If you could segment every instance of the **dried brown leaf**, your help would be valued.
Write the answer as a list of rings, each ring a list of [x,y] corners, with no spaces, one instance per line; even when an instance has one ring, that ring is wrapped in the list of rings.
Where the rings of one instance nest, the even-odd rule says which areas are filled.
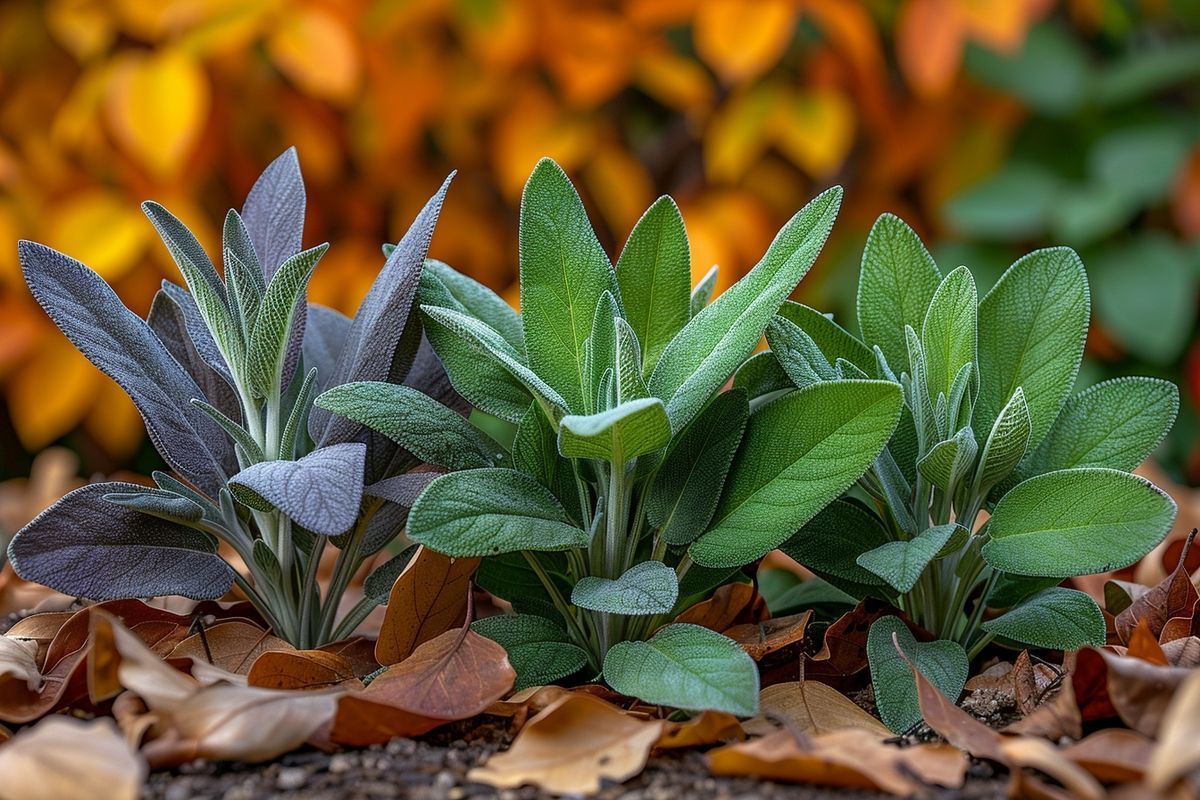
[[[1191,671],[1177,691],[1174,702],[1166,711],[1162,720],[1158,737],[1159,745],[1151,757],[1147,773],[1147,782],[1159,792],[1166,792],[1175,786],[1200,765],[1200,671]]]
[[[1191,580],[1186,568],[1186,557],[1196,535],[1194,530],[1188,536],[1176,567],[1161,583],[1133,599],[1129,607],[1117,614],[1114,621],[1115,629],[1122,643],[1128,644],[1139,621],[1145,621],[1154,637],[1158,638],[1169,620],[1182,617],[1189,622],[1193,618],[1200,595]]]
[[[876,734],[881,740],[893,735],[880,721],[849,699],[828,685],[815,681],[808,680],[771,685],[764,688],[760,694],[760,715],[746,723],[747,731],[766,734],[775,728],[774,721],[786,722],[792,729],[811,735],[819,735],[846,728],[859,728]]]
[[[347,688],[361,688],[361,682],[355,674],[352,664],[339,655],[319,650],[303,650],[299,651],[269,651],[261,654],[254,662],[247,674],[248,685],[283,690],[303,690],[324,689],[339,686]]]
[[[0,749],[0,796],[7,800],[136,800],[146,776],[146,764],[130,746],[110,719],[98,719],[87,722],[66,716],[51,716],[17,735]]]
[[[188,637],[167,654],[167,658],[189,658],[196,662],[208,663],[233,673],[246,674],[259,656],[269,651],[294,651],[294,647],[281,638],[271,635],[269,631],[247,622],[234,620],[220,623]]]
[[[641,720],[602,700],[582,693],[573,693],[559,699],[530,720],[507,751],[491,757],[485,765],[471,770],[468,779],[498,788],[513,788],[530,784],[553,794],[592,794],[600,790],[603,780],[622,782],[640,773],[644,767],[651,749],[663,734],[664,724],[661,720]]]
[[[692,606],[677,617],[676,622],[696,624],[721,633],[737,624],[750,624],[759,622],[767,618],[768,613],[765,602],[753,585],[745,583],[731,583],[718,588],[710,599]]]
[[[813,612],[809,610],[798,614],[764,620],[756,623],[745,623],[732,626],[724,631],[725,635],[737,642],[757,662],[767,655],[803,641]]]
[[[385,666],[399,663],[411,655],[418,646],[464,623],[472,577],[480,559],[468,558],[453,559],[422,546],[393,585],[375,650],[375,657],[380,664]]]
[[[12,681],[23,682],[28,690],[35,691],[41,686],[41,676],[37,662],[38,644],[35,640],[18,638],[4,634],[0,639],[0,684]]]
[[[665,750],[705,746],[734,740],[741,741],[746,738],[746,732],[737,718],[727,713],[709,710],[702,713],[684,722],[666,722],[661,736],[655,744],[655,749]]]
[[[1130,730],[1111,728],[1098,731],[1064,749],[1062,754],[1104,783],[1127,783],[1142,780],[1154,749],[1154,743],[1142,735]]]

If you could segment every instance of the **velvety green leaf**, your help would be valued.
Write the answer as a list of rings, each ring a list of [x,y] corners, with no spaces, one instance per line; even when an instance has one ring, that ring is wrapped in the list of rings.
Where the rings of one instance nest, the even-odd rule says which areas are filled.
[[[817,345],[830,363],[836,363],[838,359],[844,359],[870,375],[875,371],[876,359],[871,349],[828,316],[808,306],[788,300],[784,302],[778,311],[778,315],[798,325]]]
[[[633,616],[669,613],[674,608],[679,592],[679,588],[675,570],[661,562],[650,560],[635,565],[615,579],[587,576],[580,578],[571,595],[571,604],[593,611]]]
[[[615,322],[616,332],[616,388],[619,402],[644,398],[650,395],[642,374],[643,358],[638,340],[631,326],[623,318],[617,318]]]
[[[1144,377],[1121,377],[1094,385],[1070,398],[1038,450],[1030,456],[1022,467],[1022,473],[1033,474],[1081,466],[1097,466],[1123,470],[1133,470],[1157,447],[1172,426],[1179,408],[1179,390],[1168,381]]]
[[[705,274],[693,289],[689,302],[690,317],[694,317],[709,304],[714,293],[718,271],[718,267],[714,265]]]
[[[807,272],[819,253],[836,217],[842,194],[839,186],[823,193],[798,212],[781,230],[759,263],[745,276],[692,318],[665,349],[649,381],[650,392],[664,401],[674,430],[681,430],[704,406],[755,348],[769,322],[783,301]]]
[[[952,491],[952,487],[957,487],[970,474],[975,462],[978,446],[971,428],[967,427],[958,431],[953,438],[937,443],[918,463],[918,469],[923,477],[935,486],[944,491]]]
[[[580,198],[563,170],[549,158],[540,160],[530,176],[522,195],[520,222],[520,274],[522,319],[530,368],[564,399],[570,411],[586,409],[584,401],[588,383],[584,370],[584,342],[590,335],[595,308],[605,290],[617,295],[615,276],[608,258],[595,235]]]
[[[230,479],[230,484],[250,490],[308,530],[321,535],[332,536],[342,533],[353,525],[359,512],[363,490],[363,476],[366,447],[363,443],[344,443],[320,448],[295,461],[266,461],[251,465]]]
[[[733,387],[744,390],[751,401],[761,399],[765,400],[776,393],[792,389],[795,385],[784,370],[773,352],[767,350],[754,354],[741,365],[735,374],[732,383]]]
[[[1088,167],[1093,176],[1102,183],[1119,186],[1128,195],[1150,202],[1159,200],[1169,191],[1191,149],[1191,137],[1175,123],[1163,121],[1118,128],[1104,135],[1093,145],[1088,154]]]
[[[948,698],[956,702],[968,677],[969,663],[965,650],[955,642],[944,640],[918,643],[904,623],[898,617],[888,616],[875,620],[868,633],[867,652],[879,715],[887,727],[898,735],[906,732],[921,720],[915,678],[895,646],[893,636],[898,640],[901,649],[918,671]]]
[[[231,310],[235,310],[242,323],[242,334],[248,337],[259,309],[266,287],[263,271],[249,233],[240,214],[231,208],[227,213],[222,232],[222,250],[224,257],[226,282],[230,300]]]
[[[591,414],[607,410],[615,403],[612,397],[615,377],[617,344],[616,320],[620,317],[620,310],[613,295],[605,290],[595,307],[590,334],[584,345],[585,380],[583,403],[580,413]]]
[[[990,539],[981,550],[985,559],[996,569],[1020,575],[1064,578],[1119,569],[1137,561],[1163,539],[1175,518],[1175,504],[1165,493],[1141,477],[1114,470],[1098,468],[1079,468],[1048,473],[1025,480],[1009,491],[996,506],[988,524]]]
[[[478,620],[472,623],[472,630],[500,644],[507,652],[509,660],[518,675],[513,689],[519,691],[526,688],[551,684],[582,669],[587,664],[587,654],[571,642],[563,629],[552,621],[543,617],[526,614],[505,614]]]
[[[975,410],[975,430],[989,430],[1017,387],[1023,388],[1032,426],[1029,448],[1036,448],[1054,422],[1076,379],[1083,352],[1089,316],[1089,294],[1083,266],[1075,252],[1064,247],[1036,251],[1016,261],[981,302],[979,310],[979,367],[981,383]]]
[[[812,338],[801,327],[778,315],[770,321],[766,331],[766,337],[772,352],[791,381],[798,388],[804,388],[813,384],[837,379],[837,377],[833,367]]]
[[[753,413],[709,530],[692,544],[689,551],[694,561],[708,567],[748,564],[784,542],[862,475],[886,444],[897,424],[902,400],[899,386],[883,381],[840,381],[820,384],[788,394]]]
[[[1008,476],[1026,454],[1032,431],[1031,417],[1022,388],[1018,386],[1012,397],[1002,410],[993,426],[980,458],[978,484],[981,491],[985,491]]]
[[[479,557],[523,550],[552,551],[586,546],[589,540],[586,532],[572,524],[562,506],[550,491],[526,474],[508,469],[489,468],[451,473],[440,477],[428,486],[418,499],[409,516],[407,533],[410,539],[452,557]]]
[[[750,716],[758,712],[758,670],[753,661],[739,645],[723,635],[696,625],[676,623],[662,627],[650,640],[620,642],[610,648],[604,662],[604,678],[615,691],[641,699],[648,703],[692,710],[717,710],[741,716]]]
[[[304,445],[307,434],[307,421],[313,405],[313,396],[316,390],[316,380],[317,370],[315,367],[309,370],[301,384],[284,428],[280,442],[280,457],[286,459],[296,458],[297,451],[307,449]]]
[[[940,392],[950,399],[956,377],[965,366],[977,362],[977,324],[978,300],[974,280],[967,267],[958,267],[945,277],[931,301],[921,329],[921,342],[926,361],[926,382],[930,398],[936,400]]]
[[[1035,577],[1016,575],[1002,572],[998,572],[994,581],[985,598],[986,607],[1004,609],[1017,605],[1027,598],[1044,589],[1057,586],[1063,579],[1055,577]]]
[[[316,399],[316,405],[360,423],[384,435],[425,462],[445,467],[452,470],[494,466],[502,450],[498,445],[461,415],[410,387],[378,382],[363,382],[342,385],[329,390]]]
[[[534,477],[557,497],[573,520],[579,521],[583,518],[579,503],[579,495],[571,462],[560,457],[557,434],[536,404],[531,403],[520,422],[511,448],[513,467]]]
[[[479,587],[499,598],[514,603],[522,599],[536,598],[552,605],[548,593],[538,576],[529,563],[526,556],[536,557],[541,568],[550,578],[564,596],[570,595],[571,585],[566,576],[566,560],[561,552],[512,552],[484,558],[474,578]]]
[[[247,358],[247,374],[251,384],[261,396],[269,396],[273,386],[282,385],[287,345],[296,319],[296,310],[304,305],[308,282],[320,259],[328,249],[328,244],[323,244],[287,259],[281,264],[267,288],[248,343]]]
[[[663,448],[670,441],[671,429],[664,405],[657,397],[629,401],[605,412],[584,416],[568,415],[560,421],[559,449],[564,457],[599,459],[620,463]]]
[[[190,403],[205,413],[224,430],[249,458],[253,462],[262,461],[266,458],[260,446],[245,429],[211,405],[198,399],[193,399]]]
[[[815,572],[858,584],[879,586],[885,583],[882,578],[857,563],[858,556],[893,541],[876,516],[857,503],[839,499],[828,505],[778,549]]]
[[[1096,603],[1085,592],[1054,586],[1038,592],[1000,616],[986,621],[981,625],[984,630],[1002,638],[1039,648],[1066,650],[1077,650],[1085,645],[1102,646],[1106,643],[1106,625],[1102,612]]]
[[[436,259],[428,259],[422,272],[418,296],[422,304],[430,304],[452,309],[476,318],[495,330],[519,353],[525,353],[524,334],[520,316],[510,305],[489,288]]]
[[[902,220],[892,214],[883,214],[875,223],[868,237],[863,255],[857,297],[857,312],[864,339],[868,344],[879,346],[890,365],[907,364],[907,348],[904,331],[906,325],[916,330],[920,329],[930,303],[942,279],[936,264],[914,231]]]
[[[858,565],[880,577],[900,593],[906,593],[913,589],[928,564],[941,554],[954,535],[965,530],[957,524],[946,524],[925,529],[915,538],[905,541],[892,541],[865,552],[857,557]]]
[[[675,201],[664,195],[653,203],[634,227],[617,261],[616,274],[627,319],[641,345],[643,353],[642,374],[649,376],[666,346],[690,318],[690,285],[691,269],[690,252],[684,222]]]
[[[197,522],[204,517],[204,507],[190,498],[166,490],[145,488],[136,491],[122,492],[112,492],[102,497],[106,502],[126,508],[132,509],[151,516],[185,525]]]
[[[655,477],[646,500],[646,517],[668,544],[679,546],[689,544],[703,532],[712,518],[731,464],[746,426],[749,412],[745,391],[734,389],[718,395],[676,439]]]
[[[964,237],[1009,241],[1035,238],[1042,234],[1055,208],[1062,185],[1062,178],[1058,173],[1040,164],[1017,158],[1005,162],[991,175],[954,196],[944,207],[944,222],[954,232]]]
[[[112,482],[87,485],[71,492],[43,512],[16,534],[7,551],[15,572],[25,580],[39,583],[68,595],[96,600],[177,595],[199,600],[220,598],[232,587],[233,571],[216,553],[216,543],[210,535],[103,500],[105,495],[144,492],[146,488],[130,483]]]

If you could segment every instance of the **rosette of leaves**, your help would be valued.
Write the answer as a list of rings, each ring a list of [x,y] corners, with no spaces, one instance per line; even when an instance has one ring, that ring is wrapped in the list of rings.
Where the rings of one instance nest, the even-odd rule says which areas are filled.
[[[66,495],[17,534],[8,549],[17,574],[70,595],[93,599],[178,595],[196,599],[219,598],[236,583],[278,635],[299,647],[314,647],[346,636],[382,601],[406,559],[401,554],[367,577],[364,599],[339,618],[339,605],[352,577],[401,532],[412,500],[435,473],[412,471],[426,463],[451,466],[433,446],[409,449],[354,422],[313,407],[313,396],[326,387],[374,380],[400,384],[409,405],[455,417],[460,400],[421,333],[419,316],[409,314],[448,181],[431,199],[391,253],[353,320],[335,311],[306,303],[306,286],[327,245],[301,249],[305,192],[295,151],[290,149],[269,166],[251,190],[241,212],[229,211],[222,232],[223,277],[188,228],[157,203],[142,206],[182,272],[186,288],[164,280],[145,321],[124,307],[100,276],[82,264],[43,245],[23,241],[18,249],[25,278],[35,298],[69,339],[132,398],[160,455],[173,472],[154,472],[155,489],[124,482],[91,484]],[[330,584],[323,593],[316,578],[323,554],[330,545],[339,549]],[[226,545],[245,566],[241,573],[223,559],[218,545]]]
[[[827,507],[781,549],[854,597],[874,595],[888,600],[938,641],[922,642],[894,615],[873,623],[867,649],[879,708],[892,730],[904,731],[920,718],[913,681],[892,643],[893,632],[918,668],[948,696],[957,697],[966,679],[968,662],[990,643],[1066,650],[1105,643],[1105,618],[1087,594],[1058,585],[1066,578],[1117,569],[1132,564],[1163,540],[1175,517],[1175,505],[1163,491],[1130,471],[1151,453],[1170,429],[1178,408],[1178,389],[1167,381],[1132,376],[1103,382],[1073,394],[1089,323],[1091,298],[1080,258],[1068,248],[1039,249],[1015,262],[981,301],[971,271],[962,266],[943,276],[916,234],[901,219],[884,214],[870,232],[862,262],[857,302],[861,339],[809,307],[788,302],[766,329],[771,351],[755,356],[734,380],[760,403],[777,394],[868,376],[894,382],[903,388],[904,410],[896,434],[853,490]]]
[[[900,388],[888,381],[853,378],[797,391],[753,410],[744,390],[722,391],[731,375],[752,354],[770,320],[816,258],[839,210],[840,188],[822,193],[786,224],[755,268],[709,304],[716,275],[712,272],[692,291],[689,247],[682,218],[671,198],[661,198],[640,218],[614,267],[593,232],[581,200],[560,167],[543,159],[525,184],[520,221],[520,315],[482,286],[439,263],[426,266],[419,295],[426,331],[458,392],[474,404],[508,452],[497,464],[456,464],[466,469],[434,479],[413,505],[408,532],[412,539],[453,557],[482,557],[479,585],[511,603],[516,613],[476,622],[477,630],[506,646],[522,687],[561,679],[604,680],[614,689],[656,704],[750,714],[757,708],[758,671],[744,651],[726,636],[696,625],[672,622],[678,616],[786,540],[859,477],[890,438],[901,408]],[[394,405],[386,390],[334,390],[330,408],[378,406],[369,416],[385,421]],[[459,425],[464,459],[479,451],[474,430]]]

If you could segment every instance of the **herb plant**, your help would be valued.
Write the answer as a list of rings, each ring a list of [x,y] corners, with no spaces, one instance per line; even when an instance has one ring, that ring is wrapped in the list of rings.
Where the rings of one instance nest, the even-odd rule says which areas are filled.
[[[71,492],[18,532],[8,550],[18,574],[65,593],[92,599],[177,595],[198,599],[220,598],[235,582],[279,635],[300,648],[316,646],[348,635],[387,594],[406,558],[401,554],[368,577],[364,599],[339,618],[339,604],[354,573],[400,533],[413,498],[434,474],[410,471],[426,460],[449,466],[435,446],[407,450],[349,420],[313,408],[313,395],[329,386],[376,379],[403,383],[403,405],[453,418],[457,412],[439,402],[462,405],[409,312],[449,178],[391,253],[354,319],[305,302],[307,283],[327,245],[301,250],[305,194],[295,150],[288,150],[259,177],[240,212],[228,212],[222,234],[223,279],[193,235],[160,204],[143,205],[182,273],[188,289],[165,280],[145,321],[124,307],[100,276],[82,264],[41,244],[21,241],[19,251],[26,282],[46,313],[85,355],[129,394],[142,416],[154,445],[175,474],[154,472],[155,488],[116,482],[92,484]],[[339,548],[331,584],[322,595],[316,576],[327,545]],[[243,575],[217,552],[221,542],[245,564]]]
[[[771,352],[756,356],[734,380],[759,400],[869,374],[902,385],[905,409],[894,437],[852,491],[826,508],[781,549],[856,598],[874,594],[889,601],[938,641],[919,643],[897,616],[881,618],[869,630],[868,655],[881,716],[893,730],[903,731],[920,718],[913,681],[892,643],[893,632],[916,665],[947,695],[956,698],[966,680],[968,662],[991,642],[1066,650],[1105,642],[1105,618],[1087,594],[1057,585],[1065,578],[1121,568],[1138,560],[1162,540],[1173,522],[1176,507],[1167,495],[1144,479],[1130,473],[1164,438],[1178,410],[1178,392],[1170,382],[1149,378],[1119,378],[1071,395],[1083,354],[1090,304],[1086,274],[1078,256],[1067,247],[1037,250],[1014,263],[980,302],[971,272],[962,266],[943,276],[915,233],[898,218],[884,214],[871,231],[863,257],[857,303],[862,340],[808,307],[788,302],[766,330]]]
[[[710,304],[715,272],[690,291],[690,254],[682,217],[671,198],[661,197],[637,223],[613,269],[568,178],[552,160],[541,161],[525,185],[520,218],[521,315],[483,287],[440,263],[427,265],[419,294],[426,330],[457,391],[489,416],[508,449],[503,458],[439,477],[418,498],[409,519],[409,537],[453,557],[482,557],[478,583],[514,606],[515,614],[478,621],[475,628],[505,646],[524,687],[578,674],[652,703],[749,715],[757,709],[757,670],[735,642],[706,628],[671,621],[785,540],[862,475],[890,437],[901,411],[900,389],[892,382],[854,378],[813,386],[752,410],[745,390],[721,391],[731,375],[753,352],[771,318],[817,257],[840,206],[841,189],[827,190],[787,222],[756,267]],[[385,387],[341,388],[325,394],[321,404],[386,432],[397,408]],[[495,448],[475,428],[457,423],[441,432],[456,439],[463,459],[485,460]]]

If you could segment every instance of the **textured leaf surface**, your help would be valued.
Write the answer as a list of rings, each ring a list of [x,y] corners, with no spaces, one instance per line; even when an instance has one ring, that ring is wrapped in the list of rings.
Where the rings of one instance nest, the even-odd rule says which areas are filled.
[[[671,429],[664,405],[657,397],[629,401],[607,411],[586,416],[569,415],[562,418],[559,439],[559,449],[564,456],[571,458],[585,458],[609,460],[622,463],[626,460],[653,452],[667,445],[671,436]]]
[[[930,398],[936,401],[940,392],[950,399],[956,376],[965,365],[977,363],[978,298],[974,280],[967,267],[959,267],[949,273],[939,286],[930,303],[921,328],[921,339],[926,361],[926,380]]]
[[[484,556],[524,550],[561,550],[588,545],[587,533],[572,524],[561,505],[548,490],[531,477],[515,470],[491,468],[451,473],[436,479],[420,496],[409,517],[408,534],[411,539],[452,557]]]
[[[665,349],[649,381],[650,392],[664,401],[674,430],[680,430],[697,414],[754,349],[769,322],[785,299],[808,271],[821,249],[837,215],[842,195],[841,187],[834,187],[821,194],[802,209],[782,228],[758,264],[745,276],[693,317]]]
[[[520,219],[520,275],[522,319],[530,368],[563,397],[571,411],[586,410],[585,396],[589,382],[584,371],[584,341],[590,336],[595,308],[605,290],[617,295],[615,275],[608,258],[597,239],[578,194],[561,168],[549,159],[541,159],[532,172],[523,192]]]
[[[1090,301],[1084,266],[1075,252],[1067,248],[1037,250],[1014,263],[979,304],[979,367],[982,380],[975,409],[975,429],[988,430],[1018,386],[1023,388],[1033,429],[1029,447],[1037,447],[1056,418],[1075,381],[1083,353],[1089,317]]]
[[[967,427],[958,431],[953,438],[938,443],[921,458],[917,465],[920,475],[945,492],[952,486],[957,486],[970,472],[975,463],[975,459],[978,449],[973,430]]]
[[[935,559],[956,533],[966,530],[954,523],[928,528],[911,540],[890,542],[863,553],[856,558],[858,564],[883,579],[900,593],[907,593],[913,588],[929,563]]]
[[[337,370],[337,366],[351,323],[350,319],[336,310],[314,304],[309,304],[302,347],[305,366],[318,369],[315,387],[318,394],[331,385]]]
[[[894,645],[893,634],[898,641],[901,649],[920,673],[950,701],[957,701],[968,677],[969,663],[962,646],[950,641],[918,642],[899,618],[887,615],[873,623],[868,634],[867,651],[879,714],[884,723],[895,733],[900,734],[912,728],[921,718],[916,682],[909,666]]]
[[[679,588],[675,570],[659,561],[646,561],[635,565],[615,579],[587,576],[580,579],[572,592],[571,601],[574,605],[590,610],[625,615],[645,615],[669,613],[673,609],[678,598]]]
[[[992,486],[1009,475],[1025,455],[1032,433],[1032,421],[1023,390],[1019,386],[998,416],[994,424],[981,456],[979,485],[985,489]]]
[[[705,566],[737,566],[751,562],[783,543],[863,474],[889,440],[898,420],[902,399],[899,385],[880,381],[839,381],[815,385],[777,399],[752,415],[709,530],[693,543],[689,551],[695,561]]]
[[[301,250],[306,202],[306,196],[296,148],[287,149],[266,168],[253,185],[244,203],[241,215],[266,279],[270,280],[283,262]]]
[[[690,319],[690,289],[691,263],[689,245],[683,219],[674,201],[665,196],[655,201],[635,225],[617,261],[616,272],[626,316],[642,348],[642,368],[645,375],[650,375],[662,352],[673,337]]]
[[[487,287],[438,260],[428,259],[421,277],[420,294],[421,302],[442,306],[474,317],[495,330],[518,352],[524,353],[524,334],[520,316],[508,303]]]
[[[103,499],[106,494],[139,492],[145,489],[134,484],[113,482],[88,485],[69,493],[23,528],[9,545],[9,556],[15,570],[23,579],[41,583],[63,593],[96,600],[174,595],[200,600],[219,598],[229,590],[234,575],[227,564],[216,555],[214,542],[210,536],[128,508],[110,504]]]
[[[1026,480],[1009,491],[996,506],[988,525],[990,538],[981,551],[986,560],[997,569],[1020,575],[1064,578],[1119,569],[1137,561],[1163,539],[1175,518],[1176,505],[1165,493],[1143,478],[1115,470],[1099,468],[1079,468],[1048,473]]]
[[[736,389],[718,395],[700,415],[677,437],[656,476],[646,500],[647,519],[657,528],[665,541],[674,546],[688,545],[702,533],[712,519],[728,472],[746,426],[749,410],[745,392]]]
[[[886,544],[891,538],[876,516],[857,504],[840,498],[827,506],[780,547],[783,552],[801,563],[822,574],[858,584],[879,586],[885,583],[882,578],[857,563],[859,555]]]
[[[942,279],[936,264],[916,234],[905,222],[890,213],[878,218],[869,234],[863,255],[857,299],[857,313],[865,342],[880,347],[890,366],[899,371],[900,366],[907,363],[907,348],[905,340],[905,325],[920,330],[930,303]]]
[[[492,466],[501,450],[500,446],[460,415],[411,387],[379,382],[362,382],[336,386],[317,398],[316,405],[362,424],[386,436],[423,461],[453,470]]]
[[[229,445],[218,427],[188,401],[203,394],[193,379],[188,376],[146,324],[122,305],[111,288],[95,273],[77,261],[44,246],[30,242],[20,242],[19,253],[24,275],[33,295],[55,323],[90,361],[121,386],[134,402],[142,416],[154,445],[169,465],[212,498],[224,482],[222,454]]]
[[[305,299],[308,282],[320,259],[329,247],[324,244],[286,259],[280,266],[268,286],[248,341],[247,358],[247,373],[251,382],[263,396],[267,396],[274,385],[283,386],[290,375],[285,375],[289,344],[296,329],[303,330],[305,322],[297,317],[306,304]]]
[[[1103,646],[1106,639],[1106,628],[1103,614],[1093,599],[1083,592],[1062,587],[1053,587],[1039,591],[1002,615],[984,622],[982,626],[985,631],[1030,646],[1049,649],[1076,650],[1086,645]]]
[[[751,716],[758,711],[758,671],[753,661],[740,646],[727,637],[697,625],[675,623],[662,628],[650,640],[620,642],[610,649],[604,661],[604,678],[614,690],[650,703],[694,710],[717,710],[741,716]]]
[[[772,352],[792,383],[800,389],[813,384],[836,379],[836,372],[816,343],[803,329],[794,323],[777,315],[767,327],[766,337]]]
[[[267,461],[252,465],[231,479],[230,483],[251,490],[306,529],[321,535],[334,536],[344,532],[355,523],[361,504],[366,445],[359,443],[344,443],[317,449],[297,461]]]
[[[546,618],[527,614],[505,614],[482,619],[472,623],[471,629],[503,646],[518,677],[513,689],[517,691],[534,686],[544,686],[579,671],[587,663],[587,655],[582,649],[570,642],[565,631],[556,623]]]
[[[199,521],[204,515],[204,507],[191,499],[166,490],[144,488],[139,491],[123,492],[113,492],[102,497],[107,502],[145,514],[185,525]]]
[[[1123,470],[1133,470],[1157,447],[1173,424],[1179,407],[1179,390],[1168,381],[1145,377],[1122,377],[1096,384],[1070,398],[1043,442],[1022,467],[1022,472],[1030,474],[1082,466],[1097,466]]]
[[[808,306],[791,301],[785,301],[778,311],[778,315],[798,325],[818,346],[828,361],[835,364],[839,358],[848,361],[869,374],[873,374],[876,366],[876,360],[872,350],[848,331],[828,316]]]

